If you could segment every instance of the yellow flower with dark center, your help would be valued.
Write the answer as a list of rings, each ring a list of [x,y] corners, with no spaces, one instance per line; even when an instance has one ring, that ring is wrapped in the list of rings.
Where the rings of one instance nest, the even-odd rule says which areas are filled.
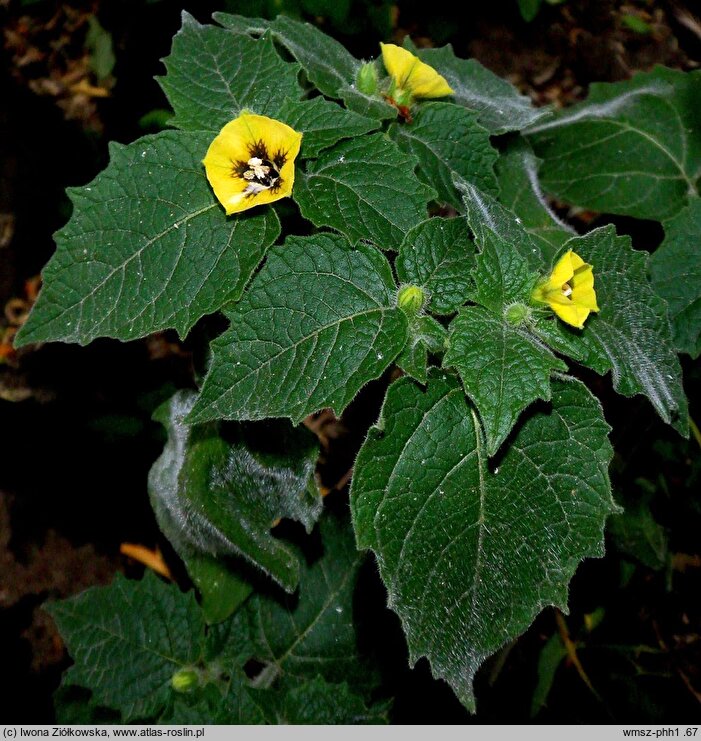
[[[559,259],[550,276],[535,287],[532,294],[532,300],[537,303],[547,304],[564,322],[581,329],[590,312],[599,312],[594,286],[593,268],[570,249]]]
[[[408,106],[413,99],[424,98],[438,98],[452,95],[453,91],[445,79],[435,69],[423,62],[416,56],[404,48],[391,44],[380,43],[385,67],[392,80],[388,97],[399,106]]]
[[[203,162],[208,180],[227,215],[243,211],[256,206],[273,202],[290,195],[294,181],[294,161],[300,150],[302,135],[283,123],[265,116],[244,112],[235,119],[226,124],[210,145]]]

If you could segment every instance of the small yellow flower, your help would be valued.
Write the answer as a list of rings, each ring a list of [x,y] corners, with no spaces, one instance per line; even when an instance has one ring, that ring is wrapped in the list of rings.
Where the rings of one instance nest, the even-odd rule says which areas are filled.
[[[594,287],[593,267],[586,263],[570,249],[558,261],[549,277],[537,285],[533,291],[532,296],[533,301],[549,305],[559,318],[571,325],[581,329],[590,312],[599,312]]]
[[[302,135],[283,123],[265,116],[245,112],[225,125],[210,145],[203,162],[208,180],[227,215],[246,210],[255,206],[270,203],[291,195],[294,179],[294,161],[300,150]]]
[[[406,106],[414,98],[438,98],[452,95],[453,91],[443,77],[431,67],[407,50],[392,44],[381,43],[383,62],[392,80],[392,85],[388,96],[400,105]]]

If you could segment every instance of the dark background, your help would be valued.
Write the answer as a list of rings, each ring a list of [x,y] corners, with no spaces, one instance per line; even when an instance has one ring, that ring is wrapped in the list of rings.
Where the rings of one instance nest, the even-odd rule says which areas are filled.
[[[459,56],[474,56],[542,104],[567,105],[585,96],[589,82],[619,80],[656,63],[692,70],[701,58],[701,10],[696,2],[567,2],[554,6],[545,3],[533,21],[525,23],[514,0],[466,3],[469,22],[451,15],[455,6],[414,2],[299,0],[247,2],[101,1],[64,3],[0,1],[0,307],[0,492],[0,722],[47,723],[53,720],[51,695],[69,661],[50,618],[39,609],[43,602],[110,581],[117,569],[138,577],[143,568],[118,554],[121,542],[159,545],[170,562],[175,560],[156,528],[146,494],[147,473],[162,446],[162,431],[150,418],[154,408],[177,388],[193,385],[192,346],[167,333],[135,342],[96,341],[86,348],[57,344],[12,351],[11,336],[36,293],[38,275],[54,249],[52,235],[71,215],[65,187],[87,184],[108,162],[108,141],[129,142],[163,125],[167,103],[156,82],[184,7],[204,23],[216,9],[272,17],[278,8],[311,21],[342,40],[358,57],[375,57],[381,40],[399,42],[408,32],[418,45],[453,43]],[[690,723],[701,716],[700,586],[701,440],[684,441],[657,420],[645,399],[622,399],[611,392],[610,379],[587,375],[585,379],[603,402],[616,451],[612,475],[617,500],[628,508],[607,532],[607,557],[582,563],[571,585],[570,615],[563,619],[548,608],[524,636],[486,663],[477,680],[478,715],[469,717],[444,683],[433,681],[425,661],[410,671],[398,619],[384,607],[384,593],[371,559],[365,568],[357,611],[369,628],[361,638],[383,667],[383,694],[397,697],[391,719],[400,723],[552,723]],[[376,418],[386,378],[370,385],[339,421],[329,421],[321,476],[332,487],[348,469],[367,429]],[[573,211],[555,205],[580,231],[610,220],[641,249],[653,250],[663,237],[660,225]],[[572,641],[570,656],[559,665],[546,702],[532,707],[535,688],[549,673],[541,649],[555,633]],[[685,384],[693,418],[700,420],[699,365],[684,358]]]

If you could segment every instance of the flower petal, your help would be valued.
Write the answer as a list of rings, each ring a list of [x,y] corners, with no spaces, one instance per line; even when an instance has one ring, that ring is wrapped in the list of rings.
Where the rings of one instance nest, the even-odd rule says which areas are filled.
[[[572,299],[574,303],[595,312],[599,312],[599,308],[597,304],[596,294],[593,287],[585,289],[581,289],[575,293],[574,288],[573,290]]]
[[[581,307],[571,302],[567,305],[563,305],[559,303],[551,303],[550,306],[558,317],[564,322],[580,329],[583,329],[584,322],[587,318],[590,312],[588,308]]]
[[[203,161],[208,179],[217,198],[224,207],[227,215],[246,210],[255,206],[270,203],[290,195],[294,181],[294,161],[300,150],[302,135],[283,123],[267,117],[249,113],[243,113],[235,119],[226,124],[212,142]],[[249,159],[255,156],[277,163],[279,178],[273,187],[258,187],[241,175]]]
[[[549,278],[548,282],[560,290],[564,284],[570,281],[574,273],[573,257],[575,254],[572,250],[568,250],[557,262]]]
[[[531,294],[532,301],[549,305],[556,315],[565,322],[581,329],[584,322],[592,311],[599,312],[594,287],[593,267],[570,249],[559,259],[550,275],[535,286]]]
[[[569,282],[573,289],[578,288],[593,288],[594,281],[593,270],[591,265],[584,264],[575,270],[573,275]]]
[[[415,64],[419,61],[417,57],[405,49],[393,44],[380,43],[384,65],[388,73],[399,87],[404,87],[406,82],[410,75]]]
[[[580,263],[575,268],[574,274],[569,283],[572,288],[572,301],[593,311],[599,311],[594,288],[594,279],[592,266],[586,263],[573,252],[573,257]]]
[[[453,91],[443,77],[430,66],[421,61],[418,57],[407,50],[393,44],[387,44],[381,43],[383,61],[388,72],[398,88],[408,91],[414,98],[437,98],[452,95]]]
[[[569,252],[570,256],[571,264],[574,271],[576,271],[583,266],[591,267],[578,255],[574,251],[570,250]]]

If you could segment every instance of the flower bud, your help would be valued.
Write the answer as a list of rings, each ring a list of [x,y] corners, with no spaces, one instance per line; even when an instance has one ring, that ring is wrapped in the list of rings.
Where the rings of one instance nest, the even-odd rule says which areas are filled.
[[[422,308],[425,298],[423,290],[419,287],[414,285],[407,285],[400,289],[398,296],[398,305],[405,313],[412,314],[416,314]]]
[[[176,692],[182,693],[186,693],[190,692],[199,686],[200,680],[198,672],[193,669],[182,669],[173,674],[171,681],[171,685]]]
[[[528,306],[522,303],[513,303],[506,308],[505,313],[505,317],[508,323],[517,326],[523,323],[530,315],[530,310]]]
[[[414,98],[410,90],[399,88],[395,88],[394,93],[391,97],[397,107],[408,108],[412,106],[414,102]]]
[[[358,73],[356,82],[358,90],[367,95],[373,95],[377,90],[377,72],[374,62],[369,62],[362,65]]]

